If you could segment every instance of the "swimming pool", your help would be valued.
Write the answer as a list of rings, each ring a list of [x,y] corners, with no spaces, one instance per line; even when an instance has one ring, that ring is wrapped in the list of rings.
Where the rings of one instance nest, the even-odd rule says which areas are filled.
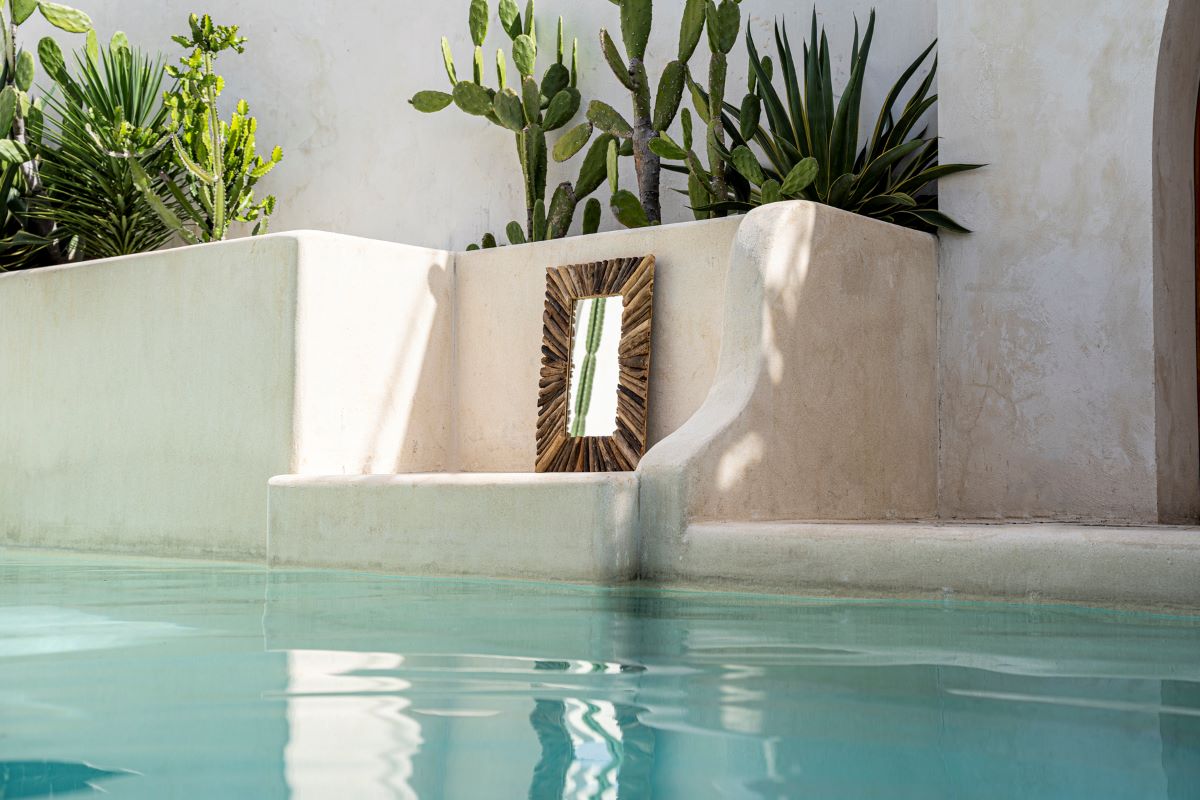
[[[1200,619],[1072,608],[944,602],[844,601],[478,581],[407,579],[365,574],[0,550],[0,798],[36,797],[93,786],[126,798],[797,798],[801,797],[1040,798],[1194,798],[1200,795]]]

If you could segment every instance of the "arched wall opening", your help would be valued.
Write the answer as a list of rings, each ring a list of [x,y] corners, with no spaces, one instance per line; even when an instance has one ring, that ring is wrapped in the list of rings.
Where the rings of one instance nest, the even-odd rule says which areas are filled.
[[[1200,411],[1196,382],[1200,367],[1197,360],[1197,105],[1200,87],[1200,3],[1195,0],[1171,0],[1165,18],[1158,60],[1153,120],[1154,308],[1156,439],[1158,479],[1158,515],[1161,522],[1191,522],[1200,518]]]

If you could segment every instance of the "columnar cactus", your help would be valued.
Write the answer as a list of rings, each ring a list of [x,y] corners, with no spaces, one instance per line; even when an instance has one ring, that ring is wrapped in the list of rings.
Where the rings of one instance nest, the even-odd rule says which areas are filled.
[[[576,377],[577,382],[576,397],[570,435],[575,437],[584,436],[586,431],[586,419],[589,412],[591,399],[593,392],[596,359],[603,332],[606,303],[604,297],[580,301],[590,304],[584,356],[579,368],[579,373]]]
[[[498,17],[502,30],[511,39],[511,61],[516,68],[515,87],[510,86],[507,60],[503,49],[496,51],[497,88],[485,87],[483,46],[489,28],[488,0],[472,0],[469,10],[469,24],[474,50],[470,80],[459,78],[447,37],[442,39],[442,52],[445,69],[452,88],[450,93],[430,90],[418,92],[409,102],[419,111],[433,114],[453,104],[466,113],[482,117],[514,134],[524,181],[527,214],[524,228],[514,221],[505,228],[511,244],[565,237],[579,202],[598,187],[604,178],[603,153],[608,141],[594,142],[574,183],[564,182],[556,187],[547,206],[546,189],[548,155],[547,132],[563,128],[578,112],[582,98],[577,88],[578,66],[578,40],[573,42],[569,68],[566,62],[564,26],[561,16],[558,20],[556,58],[539,80],[535,77],[539,47],[534,16],[534,2],[529,0],[523,18],[514,0],[499,0]],[[584,230],[591,233],[599,226],[599,204],[592,200],[585,209]],[[586,139],[568,155],[563,155],[563,139],[555,147],[555,159],[563,162],[586,144]],[[486,234],[481,245],[486,247],[496,246],[495,236]]]

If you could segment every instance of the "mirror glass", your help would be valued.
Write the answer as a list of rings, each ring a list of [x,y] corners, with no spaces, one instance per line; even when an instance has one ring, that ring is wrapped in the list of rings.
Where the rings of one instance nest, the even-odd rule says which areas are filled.
[[[581,298],[576,302],[573,326],[567,421],[568,432],[571,437],[613,436],[617,426],[617,401],[619,370],[619,351],[623,305],[621,294],[601,297]]]

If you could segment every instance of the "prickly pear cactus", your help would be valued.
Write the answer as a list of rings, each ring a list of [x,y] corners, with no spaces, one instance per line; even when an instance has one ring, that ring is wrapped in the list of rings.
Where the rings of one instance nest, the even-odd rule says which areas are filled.
[[[20,27],[36,14],[52,26],[67,33],[88,33],[92,27],[91,19],[83,12],[63,4],[34,0],[12,0],[0,4],[0,39],[3,51],[0,63],[0,272],[66,262],[70,255],[60,243],[52,220],[26,214],[31,200],[46,191],[38,165],[44,101],[31,95],[35,74],[35,60],[31,52],[21,47],[18,37]],[[38,48],[62,53],[53,39],[46,37]]]
[[[695,48],[703,32],[707,34],[710,56],[707,88],[702,86],[690,72],[685,70],[683,77],[697,115],[705,126],[703,147],[698,148],[707,155],[709,166],[705,166],[694,146],[691,114],[686,108],[681,114],[685,139],[681,144],[672,139],[663,126],[648,147],[660,158],[684,162],[689,175],[688,196],[697,220],[706,218],[715,213],[706,209],[730,199],[730,180],[762,186],[764,178],[750,151],[729,153],[726,141],[725,114],[727,107],[725,96],[729,54],[736,43],[741,25],[739,0],[688,0],[681,38],[681,50],[685,45]],[[754,86],[752,72],[750,92],[739,114],[739,125],[747,128],[757,125],[758,104],[752,101]],[[734,163],[738,171],[731,174],[726,168],[726,163]],[[767,186],[768,194],[779,187]]]
[[[500,29],[510,42],[508,51],[515,74],[509,72],[509,59],[503,48],[496,51],[497,89],[485,85],[483,46],[488,32],[490,12],[487,0],[470,0],[468,23],[474,48],[470,80],[460,79],[448,38],[442,37],[441,52],[451,91],[426,90],[416,93],[409,102],[423,113],[436,113],[453,105],[467,114],[481,117],[514,134],[525,188],[526,217],[524,226],[514,221],[505,228],[510,244],[567,236],[578,203],[600,185],[584,179],[587,163],[576,183],[566,182],[559,184],[546,204],[548,156],[560,162],[569,160],[587,144],[591,129],[579,125],[558,140],[552,151],[547,142],[547,134],[565,127],[577,116],[583,100],[577,88],[578,66],[578,40],[573,40],[568,64],[563,19],[558,19],[554,60],[537,79],[539,47],[533,0],[528,1],[523,15],[514,0],[500,0],[495,14]],[[497,246],[495,237],[488,233],[476,248]]]
[[[679,109],[688,74],[687,65],[697,46],[705,25],[705,0],[685,0],[682,14],[677,58],[665,66],[655,87],[645,66],[645,53],[653,22],[653,0],[613,0],[619,8],[621,41],[624,53],[606,29],[600,31],[600,45],[606,61],[621,84],[630,91],[633,113],[632,122],[626,120],[617,110],[597,100],[589,106],[587,117],[592,127],[620,140],[620,152],[632,155],[638,187],[637,196],[627,192],[618,197],[615,191],[610,205],[618,219],[627,225],[658,224],[661,220],[660,186],[661,170],[660,156],[650,145],[673,124]],[[582,134],[572,131],[572,147]]]

